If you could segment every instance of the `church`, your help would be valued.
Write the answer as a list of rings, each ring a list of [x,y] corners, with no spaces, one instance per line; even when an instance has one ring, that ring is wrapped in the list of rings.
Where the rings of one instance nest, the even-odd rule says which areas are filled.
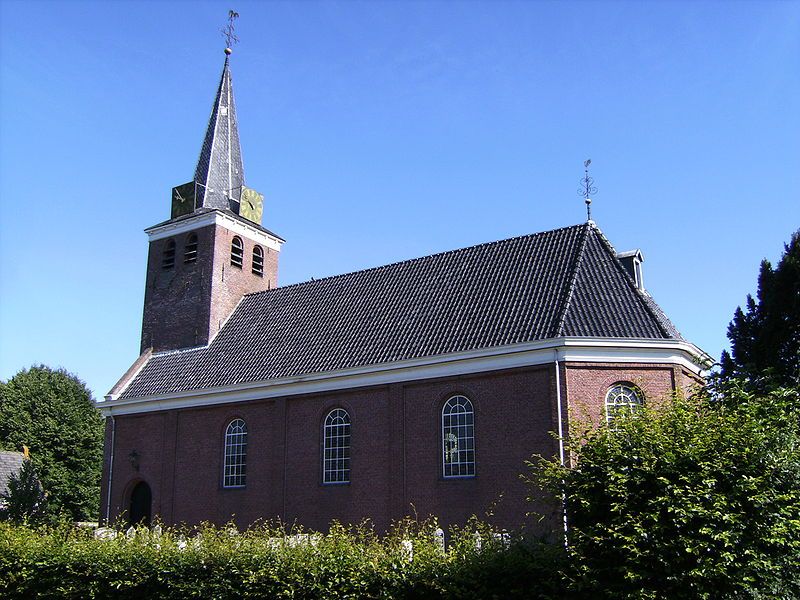
[[[473,513],[507,529],[521,526],[527,511],[524,462],[534,454],[565,457],[560,439],[578,422],[611,423],[617,411],[652,402],[700,382],[709,357],[681,335],[643,287],[641,251],[617,252],[593,221],[283,287],[278,284],[278,267],[283,239],[262,224],[263,195],[245,185],[228,50],[193,180],[172,189],[170,218],[145,230],[149,240],[140,356],[98,405],[107,418],[100,519],[147,523],[156,518],[168,524],[230,521],[245,526],[259,519],[277,519],[324,531],[333,518],[349,524],[370,518],[380,532],[405,515],[436,515],[444,526],[465,522]]]

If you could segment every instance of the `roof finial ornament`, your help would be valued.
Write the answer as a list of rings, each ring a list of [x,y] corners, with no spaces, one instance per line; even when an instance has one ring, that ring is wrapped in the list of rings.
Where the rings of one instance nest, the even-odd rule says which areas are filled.
[[[587,209],[587,221],[591,221],[591,195],[596,193],[597,189],[594,185],[594,179],[589,176],[588,168],[591,163],[591,159],[584,160],[585,175],[580,181],[581,186],[578,190],[578,195],[584,197]]]
[[[232,47],[234,44],[239,42],[239,38],[235,34],[235,27],[234,22],[239,16],[238,12],[229,9],[228,25],[221,30],[222,33],[226,40],[225,54],[229,56],[232,52]]]

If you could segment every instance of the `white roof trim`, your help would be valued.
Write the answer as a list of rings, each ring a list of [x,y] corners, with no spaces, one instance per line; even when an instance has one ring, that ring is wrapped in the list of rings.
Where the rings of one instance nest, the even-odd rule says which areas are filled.
[[[676,340],[653,340],[622,338],[557,338],[542,341],[456,353],[337,371],[154,396],[119,400],[117,395],[109,395],[97,405],[105,415],[131,414],[154,411],[194,407],[355,388],[539,365],[554,361],[602,363],[640,363],[676,365],[702,376],[713,361],[709,355],[690,343]]]
[[[218,211],[210,211],[180,221],[167,223],[145,229],[150,242],[168,237],[179,235],[203,227],[211,225],[219,225],[233,232],[279,252],[284,241],[277,237],[269,234],[256,227],[247,224],[238,219]]]

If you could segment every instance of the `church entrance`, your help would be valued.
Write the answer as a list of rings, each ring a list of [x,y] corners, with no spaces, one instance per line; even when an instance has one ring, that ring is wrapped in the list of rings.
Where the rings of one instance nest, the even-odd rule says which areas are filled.
[[[152,498],[150,486],[145,481],[140,481],[133,489],[130,496],[129,519],[130,523],[135,525],[138,524],[149,526],[151,521],[151,502]]]

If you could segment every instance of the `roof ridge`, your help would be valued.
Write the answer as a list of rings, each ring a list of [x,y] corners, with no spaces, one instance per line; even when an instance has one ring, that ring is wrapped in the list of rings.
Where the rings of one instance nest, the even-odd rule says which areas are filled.
[[[432,258],[454,254],[458,252],[510,242],[527,238],[534,238],[570,229],[581,227],[585,224],[578,224],[535,233],[528,234],[476,244],[412,258],[358,270],[295,283],[284,286],[278,286],[271,289],[248,293],[245,297],[250,297],[262,294],[273,293],[278,291],[321,282],[389,268],[412,263]]]
[[[578,271],[584,255],[587,244],[589,233],[592,228],[593,223],[589,221],[583,225],[585,228],[580,244],[577,250],[573,268],[569,278],[569,284],[567,288],[563,302],[563,308],[560,309],[560,315],[556,324],[551,337],[557,337],[561,334],[576,284]]]

